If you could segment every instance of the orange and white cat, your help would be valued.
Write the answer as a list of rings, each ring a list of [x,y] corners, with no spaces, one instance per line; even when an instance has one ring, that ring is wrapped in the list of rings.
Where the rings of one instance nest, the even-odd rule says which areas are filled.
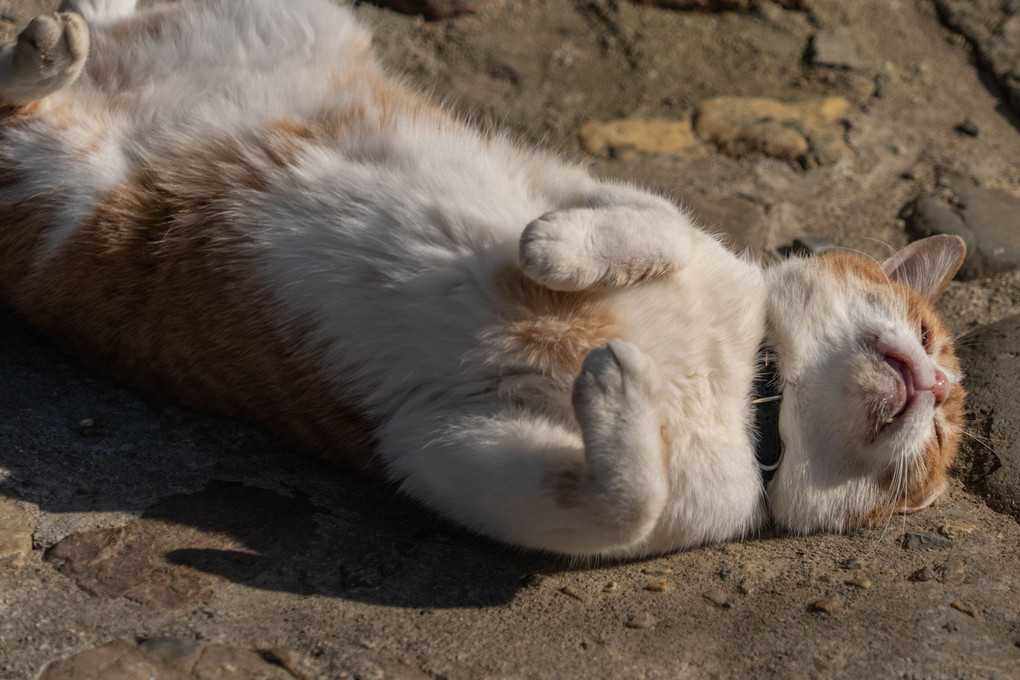
[[[481,533],[515,544],[574,555],[641,556],[747,535],[771,520],[787,531],[845,530],[926,506],[939,494],[959,443],[963,391],[950,336],[931,306],[963,261],[963,242],[950,236],[918,241],[881,264],[851,253],[790,260],[769,268],[730,252],[665,199],[632,187],[600,181],[582,167],[472,127],[386,74],[370,52],[370,36],[349,11],[321,0],[188,1],[135,13],[133,0],[66,0],[63,13],[38,18],[0,52],[0,299],[80,357],[122,379],[188,404],[265,426],[310,451],[351,467],[374,469],[429,507]],[[760,346],[777,356],[782,394],[779,428],[784,455],[773,479],[764,483],[757,459],[752,397]]]

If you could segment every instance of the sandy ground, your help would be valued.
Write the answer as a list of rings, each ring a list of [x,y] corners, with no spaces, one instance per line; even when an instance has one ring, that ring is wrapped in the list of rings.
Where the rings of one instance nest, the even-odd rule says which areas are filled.
[[[68,360],[6,312],[0,313],[0,678],[370,678],[644,677],[649,678],[1020,678],[1020,529],[1016,387],[1020,274],[1008,272],[951,285],[941,305],[963,339],[961,353],[971,375],[971,441],[944,499],[927,511],[854,536],[763,537],[624,565],[577,565],[500,546],[458,530],[380,485],[321,466],[248,427],[203,416],[118,386]],[[810,11],[789,11],[770,1],[749,12],[699,13],[658,8],[621,0],[492,0],[480,14],[431,23],[368,5],[358,6],[388,63],[480,121],[507,127],[524,139],[582,157],[583,125],[639,117],[681,124],[708,99],[730,95],[802,102],[837,96],[846,100],[835,152],[822,151],[822,132],[809,134],[810,152],[790,161],[756,154],[734,158],[703,141],[679,153],[647,153],[624,144],[591,159],[598,173],[641,181],[684,201],[746,248],[770,250],[809,235],[880,257],[907,242],[904,209],[920,196],[944,196],[954,172],[1013,199],[1020,193],[1018,117],[976,64],[967,40],[944,27],[929,0],[815,0]],[[815,64],[806,54],[812,35],[842,26],[842,65]],[[0,30],[10,35],[53,2],[0,0]],[[1017,254],[1005,247],[989,256],[1004,261]]]

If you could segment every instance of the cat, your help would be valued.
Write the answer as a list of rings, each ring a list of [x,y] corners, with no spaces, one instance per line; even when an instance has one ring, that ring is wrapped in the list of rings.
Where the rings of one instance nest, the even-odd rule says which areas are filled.
[[[788,533],[852,530],[926,507],[941,493],[960,440],[964,392],[951,334],[932,306],[964,260],[963,241],[947,235],[916,241],[883,262],[845,251],[768,265],[732,252],[672,202],[635,186],[598,180],[585,167],[474,127],[384,71],[371,50],[371,36],[349,9],[321,0],[188,1],[136,12],[133,0],[66,0],[60,13],[35,18],[0,55],[0,300],[79,357],[120,379],[192,406],[261,425],[303,449],[350,468],[373,471],[440,514],[501,542],[573,556],[635,558],[754,535],[769,523]],[[764,362],[775,370],[781,458],[771,477],[759,468],[753,398]]]

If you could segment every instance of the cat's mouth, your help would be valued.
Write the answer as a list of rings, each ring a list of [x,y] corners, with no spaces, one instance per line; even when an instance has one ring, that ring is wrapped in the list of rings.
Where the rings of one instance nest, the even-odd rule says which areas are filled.
[[[893,422],[909,409],[913,402],[917,392],[915,384],[915,376],[912,364],[904,358],[886,354],[884,358],[885,362],[891,368],[895,382],[893,386],[894,394],[890,394],[891,400],[889,405],[891,413],[885,421],[888,425]]]

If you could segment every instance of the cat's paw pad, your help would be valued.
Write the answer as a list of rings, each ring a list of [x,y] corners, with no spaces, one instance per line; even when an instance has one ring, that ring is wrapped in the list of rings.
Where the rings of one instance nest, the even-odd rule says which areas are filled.
[[[574,404],[579,416],[582,412],[600,418],[608,417],[633,407],[643,408],[657,400],[663,388],[654,361],[634,344],[620,339],[611,339],[605,348],[594,348],[586,357],[574,386]]]
[[[588,211],[575,210],[550,212],[533,221],[525,228],[520,241],[519,261],[526,276],[555,290],[582,290],[596,283],[603,272],[592,259],[588,240],[591,234]]]
[[[25,103],[41,98],[58,90],[74,81],[80,73],[87,57],[89,44],[89,32],[83,17],[73,13],[60,13],[35,17],[19,35],[8,58],[3,60],[0,72],[0,100],[16,103]]]

